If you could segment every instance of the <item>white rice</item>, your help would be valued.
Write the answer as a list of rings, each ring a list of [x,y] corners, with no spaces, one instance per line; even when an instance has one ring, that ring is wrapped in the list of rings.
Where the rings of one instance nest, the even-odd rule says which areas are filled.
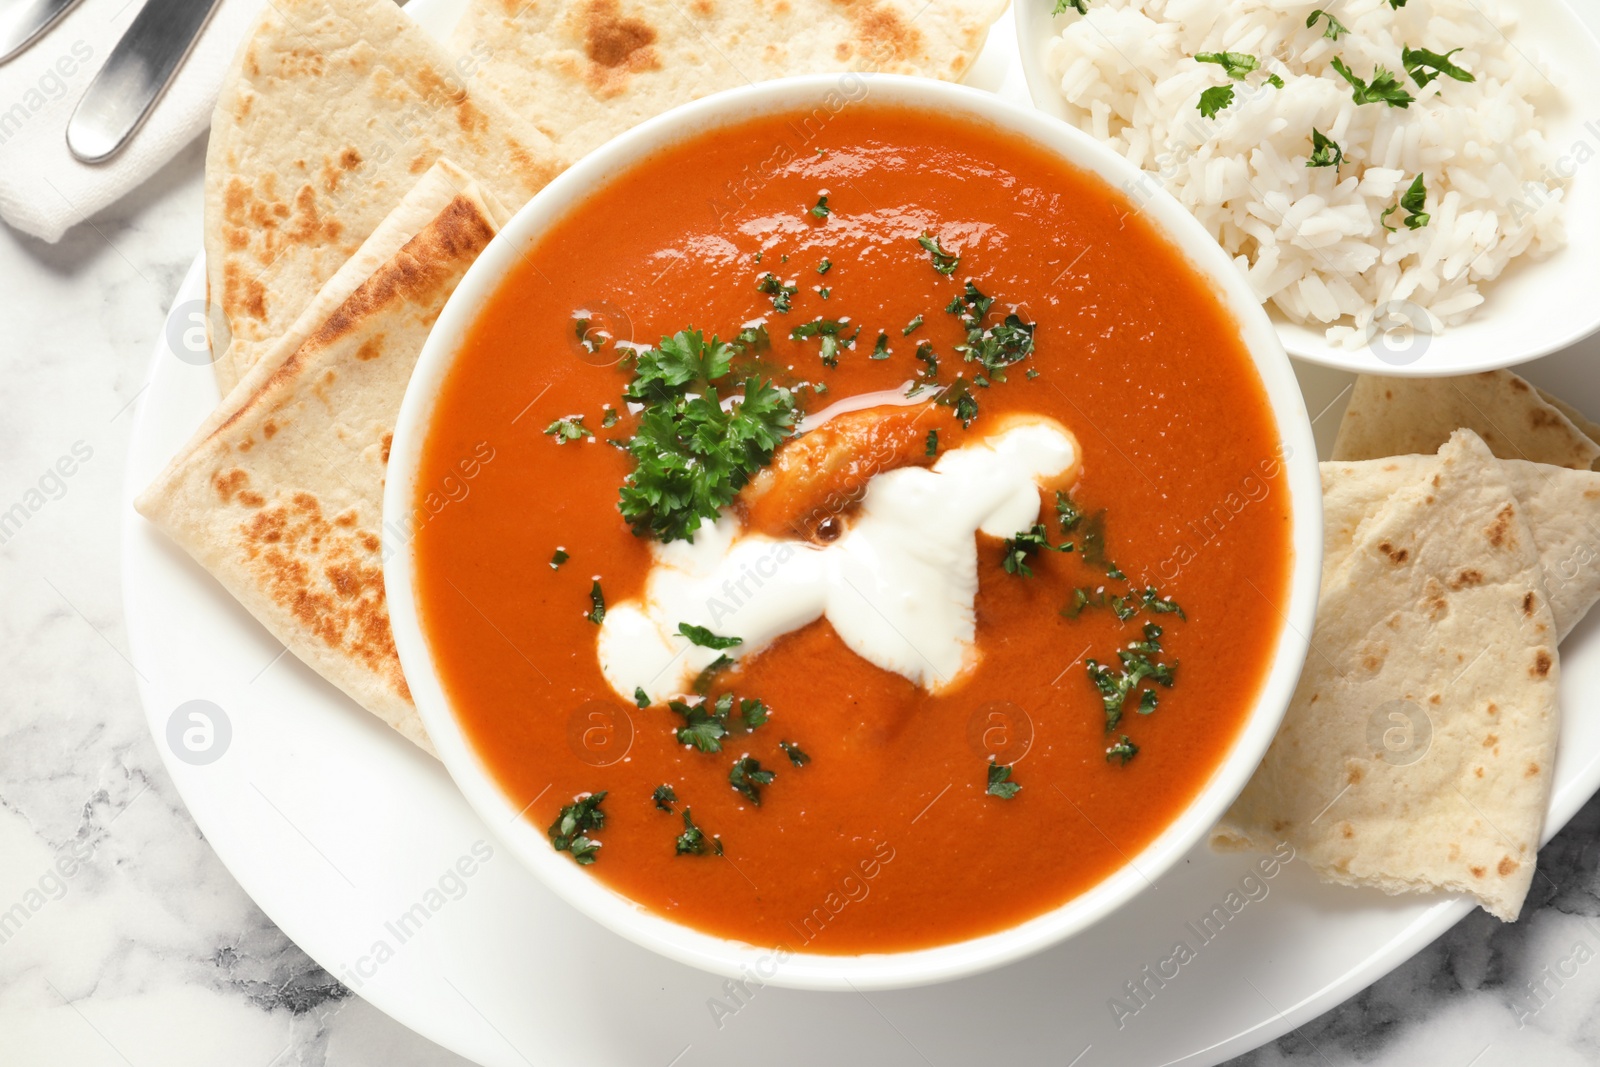
[[[1088,15],[1067,11],[1064,30],[1047,45],[1046,65],[1068,104],[1071,120],[1149,173],[1190,210],[1237,260],[1259,297],[1296,322],[1325,324],[1330,342],[1353,348],[1368,342],[1375,313],[1383,320],[1414,305],[1427,311],[1427,333],[1467,320],[1484,298],[1480,289],[1519,255],[1537,257],[1565,243],[1561,203],[1566,183],[1548,170],[1556,154],[1545,137],[1538,109],[1554,106],[1558,96],[1524,40],[1513,41],[1515,17],[1499,0],[1411,0],[1397,11],[1385,0],[1088,0]],[[1355,105],[1351,87],[1329,64],[1335,56],[1367,82],[1381,65],[1417,100],[1404,110],[1381,102]],[[1442,54],[1461,47],[1451,61],[1476,76],[1470,84],[1442,76],[1420,88],[1401,65],[1403,45]],[[1403,208],[1379,222],[1419,172],[1425,176],[1429,225],[1409,230]],[[1230,81],[1220,66],[1195,62],[1194,54],[1221,51],[1253,54],[1261,67],[1242,81]],[[1343,148],[1341,167],[1307,167],[1314,127]],[[1225,83],[1235,88],[1233,103],[1209,120],[1196,108],[1202,90]],[[1350,30],[1336,41],[1323,36],[1324,19],[1307,29],[1306,16],[1322,6]],[[1265,82],[1268,72],[1283,78],[1281,90]]]

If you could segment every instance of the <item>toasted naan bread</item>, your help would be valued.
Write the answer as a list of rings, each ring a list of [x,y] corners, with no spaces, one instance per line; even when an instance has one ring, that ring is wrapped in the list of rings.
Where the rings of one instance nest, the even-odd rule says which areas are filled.
[[[211,321],[213,349],[216,371],[224,396],[283,334],[311,300],[437,159],[446,156],[473,173],[488,191],[514,210],[566,165],[546,136],[491,95],[464,82],[460,65],[388,0],[273,0],[241,46],[214,111],[206,168],[204,236]]]
[[[276,350],[257,366],[160,477],[136,500],[137,509],[179,543],[296,655],[411,741],[433,752],[404,680],[391,632],[382,573],[382,496],[389,448],[401,401],[429,330],[458,282],[503,223],[499,208],[462,172],[443,160],[429,170],[309,310],[316,320],[302,322],[304,342]]]
[[[917,75],[953,81],[965,76],[1008,0],[675,0],[472,0],[450,43],[459,55],[483,59],[474,76],[556,140],[574,159],[623,131],[673,107],[728,88],[801,73],[839,73],[838,106],[865,96],[873,73]],[[826,112],[809,125],[825,124]]]
[[[1442,890],[1473,895],[1491,915],[1515,920],[1530,884],[1552,783],[1559,719],[1555,621],[1543,596],[1534,539],[1504,469],[1477,435],[1462,430],[1445,445],[1433,473],[1394,492],[1358,530],[1353,543],[1322,592],[1310,654],[1285,719],[1264,761],[1211,838],[1217,847],[1271,850],[1286,841],[1323,880],[1391,892]]]
[[[1462,376],[1439,378],[1394,378],[1359,375],[1336,436],[1332,460],[1361,460],[1437,451],[1459,427],[1472,429],[1496,456],[1589,471],[1600,458],[1600,444],[1563,409],[1521,377],[1506,369]]]

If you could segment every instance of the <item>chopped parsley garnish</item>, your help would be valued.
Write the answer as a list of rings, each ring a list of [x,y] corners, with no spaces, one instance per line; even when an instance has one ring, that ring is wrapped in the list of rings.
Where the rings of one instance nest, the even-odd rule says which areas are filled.
[[[730,734],[734,728],[733,717],[736,699],[732,693],[722,693],[714,702],[707,700],[693,705],[675,700],[667,702],[669,709],[683,718],[685,724],[676,730],[676,738],[680,743],[693,746],[703,753],[715,753],[721,751],[722,739]],[[746,734],[768,723],[771,710],[759,699],[747,698],[737,701],[739,718]]]
[[[599,808],[608,792],[601,791],[577,798],[574,803],[563,807],[557,819],[548,829],[547,833],[555,850],[569,852],[579,865],[590,865],[594,863],[600,844],[586,835],[602,830],[606,814]]]
[[[908,336],[924,323],[924,318],[921,314],[917,314],[902,330],[902,336]]]
[[[824,257],[816,268],[816,273],[820,275],[825,275],[833,266],[831,259]]]
[[[1425,211],[1426,191],[1423,175],[1419,173],[1397,203],[1385,209],[1380,216],[1380,222],[1386,230],[1393,232],[1396,228],[1388,225],[1386,221],[1388,216],[1397,209],[1403,209],[1408,213],[1403,221],[1407,228],[1414,230],[1427,226],[1431,216]]]
[[[918,244],[929,253],[932,265],[936,271],[942,275],[948,276],[952,275],[959,265],[960,257],[958,253],[945,252],[940,245],[937,238],[924,234],[917,238]]]
[[[1155,710],[1158,700],[1154,689],[1139,689],[1146,680],[1170,689],[1174,683],[1174,667],[1158,660],[1162,652],[1159,642],[1163,630],[1152,622],[1143,626],[1144,639],[1116,652],[1123,668],[1119,671],[1090,658],[1086,663],[1089,679],[1102,696],[1105,718],[1105,729],[1108,734],[1120,723],[1129,697],[1138,693],[1137,712],[1148,715]]]
[[[1234,98],[1234,89],[1230,84],[1208,88],[1200,94],[1197,108],[1205,118],[1213,118],[1221,111],[1230,106]]]
[[[979,363],[992,381],[1006,382],[1006,368],[1026,359],[1034,350],[1033,334],[1036,324],[1024,322],[1016,313],[1009,313],[1003,321],[986,327],[983,322],[994,301],[968,281],[962,294],[956,296],[946,308],[947,312],[958,316],[967,330],[966,344],[956,346],[956,350],[962,353],[966,361]]]
[[[976,399],[972,396],[965,378],[957,378],[951,385],[942,390],[934,402],[939,405],[950,407],[965,429],[978,417],[979,411]]]
[[[604,410],[601,424],[602,428],[609,428],[615,425],[620,419],[620,414],[617,409],[607,406]]]
[[[1055,507],[1060,527],[1064,533],[1072,530],[1083,520],[1082,512],[1071,499],[1069,494],[1063,491],[1057,491]]]
[[[752,731],[766,724],[771,710],[758,698],[744,698],[739,701],[741,718],[747,731]]]
[[[720,751],[722,738],[727,735],[727,710],[705,701],[694,705],[674,700],[668,702],[669,709],[684,718],[685,725],[677,729],[676,738],[679,743],[693,746],[703,753],[715,753]]]
[[[935,428],[929,430],[926,437],[925,450],[926,457],[933,457],[937,455],[939,450],[938,435],[938,430]]]
[[[1307,28],[1311,28],[1319,17],[1323,18],[1327,21],[1323,33],[1324,37],[1336,41],[1340,36],[1349,32],[1347,28],[1329,12],[1323,9],[1314,9],[1307,18],[1305,24]]]
[[[634,694],[634,699],[638,708],[643,709],[648,708],[651,702],[648,694],[644,691],[642,687],[636,687]]]
[[[778,745],[784,752],[795,767],[803,767],[811,761],[811,757],[807,754],[795,743],[785,740],[781,740]]]
[[[850,325],[845,321],[819,318],[808,323],[801,324],[790,330],[791,340],[802,340],[814,337],[820,338],[820,353],[823,364],[829,367],[836,367],[838,363],[838,351],[852,345],[862,329],[859,325],[847,338],[843,335]]]
[[[1124,596],[1112,596],[1109,601],[1113,611],[1119,620],[1126,621],[1144,610],[1152,614],[1164,614],[1175,613],[1186,620],[1186,616],[1180,606],[1170,598],[1162,598],[1154,586],[1147,586],[1143,591],[1130,593]]]
[[[1040,376],[1040,371],[1036,368],[1030,368],[1025,373],[1026,380],[1032,380]]]
[[[884,360],[888,359],[890,354],[888,346],[889,339],[887,333],[880,331],[869,358],[873,360]]]
[[[1015,796],[1021,789],[1021,784],[1010,780],[1013,769],[1012,765],[1003,765],[993,762],[989,762],[987,772],[987,783],[986,794],[1009,800]]]
[[[555,550],[549,564],[552,570],[560,569],[558,568],[570,559],[570,555],[563,548],[559,547]]]
[[[1415,83],[1422,88],[1443,75],[1462,82],[1474,82],[1475,78],[1471,73],[1454,64],[1449,58],[1463,49],[1457,48],[1441,55],[1428,50],[1402,47],[1402,64]]]
[[[558,445],[587,438],[593,436],[591,431],[585,426],[581,415],[574,415],[554,420],[542,433],[554,436]]]
[[[717,675],[728,668],[733,666],[735,661],[724,653],[719,655],[697,675],[692,685],[695,692],[704,695],[709,691]]]
[[[796,405],[790,391],[758,378],[745,379],[741,401],[724,411],[716,383],[729,375],[736,348],[713,337],[707,342],[699,331],[682,331],[636,356],[635,377],[623,394],[629,400],[643,404],[636,434],[625,445],[636,465],[620,490],[619,510],[638,536],[650,535],[662,541],[691,540],[703,519],[714,519],[756,472],[771,461],[773,449],[793,431]]]
[[[1107,603],[1107,598],[1103,588],[1091,591],[1085,587],[1079,587],[1074,589],[1071,601],[1061,609],[1060,614],[1067,618],[1077,618],[1086,607],[1105,607]]]
[[[916,359],[924,363],[926,367],[924,374],[930,380],[937,378],[938,370],[938,358],[931,341],[920,341],[914,354]]]
[[[831,293],[831,288],[826,286],[817,287],[818,294],[821,299],[826,300],[830,299]]]
[[[798,291],[798,285],[786,285],[775,275],[769,272],[763,275],[757,284],[757,290],[771,296],[774,310],[781,313],[786,313],[791,310],[791,299]]]
[[[764,323],[745,327],[735,336],[735,343],[746,351],[758,353],[769,350],[771,346],[771,340]]]
[[[1338,144],[1314,128],[1312,129],[1313,151],[1305,164],[1307,168],[1332,166],[1336,168],[1344,162],[1343,150]]]
[[[775,779],[775,772],[762,769],[758,759],[748,756],[744,756],[734,762],[729,773],[729,781],[734,790],[746,797],[753,805],[760,806],[761,802],[760,786],[768,785]]]
[[[744,640],[740,637],[727,637],[714,634],[707,628],[687,623],[680,622],[678,632],[691,641],[694,645],[720,651],[740,645]]]
[[[1051,14],[1058,16],[1065,13],[1068,9],[1077,11],[1081,15],[1087,13],[1087,6],[1088,0],[1056,0]]]
[[[1197,62],[1220,65],[1229,79],[1241,81],[1251,72],[1259,68],[1258,60],[1251,54],[1223,51],[1217,52],[1198,53],[1194,57]]]
[[[814,217],[819,218],[825,218],[831,214],[831,210],[828,204],[828,195],[822,193],[819,197],[815,205],[809,209],[809,214]]]
[[[1138,746],[1133,743],[1126,734],[1120,736],[1119,740],[1106,749],[1106,755],[1107,763],[1118,758],[1121,762],[1124,767],[1139,751]]]
[[[1028,530],[1022,531],[1003,541],[1002,567],[1006,573],[1026,577],[1032,576],[1032,570],[1027,561],[1041,550],[1060,552],[1070,552],[1074,546],[1068,541],[1059,545],[1051,544],[1044,523],[1036,523]]]
[[[1107,544],[1105,530],[1106,509],[1100,509],[1087,519],[1087,524],[1082,535],[1082,558],[1087,564],[1103,568],[1109,577],[1123,579],[1126,575],[1107,557]]]
[[[1397,10],[1406,6],[1407,0],[1388,0],[1391,8]]]
[[[606,605],[600,580],[594,579],[590,593],[591,609],[585,616],[588,620],[597,625],[603,622],[606,612]]]
[[[678,800],[674,788],[669,784],[661,784],[652,793],[652,799],[656,807],[663,812],[671,813],[675,809],[671,806]]]
[[[696,855],[703,854],[706,847],[706,837],[702,829],[694,824],[690,808],[686,807],[681,814],[686,829],[675,840],[675,855]],[[719,838],[712,838],[712,852],[719,856],[723,854],[723,846]]]
[[[1352,98],[1357,105],[1382,102],[1394,107],[1406,109],[1415,98],[1409,94],[1388,70],[1380,66],[1376,67],[1371,83],[1363,81],[1338,57],[1332,57],[1330,64],[1352,87]]]

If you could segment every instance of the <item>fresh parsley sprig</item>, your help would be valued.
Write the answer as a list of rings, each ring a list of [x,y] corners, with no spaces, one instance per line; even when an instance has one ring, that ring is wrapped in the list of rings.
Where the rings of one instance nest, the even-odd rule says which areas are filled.
[[[1307,28],[1312,28],[1319,17],[1327,20],[1322,37],[1337,41],[1340,36],[1349,32],[1347,28],[1329,12],[1323,9],[1314,9],[1306,19],[1305,24]]]
[[[929,253],[933,268],[941,275],[951,276],[959,266],[960,258],[959,253],[953,253],[943,250],[937,238],[924,234],[917,238],[918,244]]]
[[[579,865],[593,865],[600,843],[589,836],[604,828],[605,814],[600,806],[607,795],[607,790],[578,797],[573,803],[563,807],[554,823],[548,828],[547,833],[555,850],[569,852]]]
[[[1313,150],[1305,165],[1307,168],[1333,166],[1336,170],[1344,161],[1344,155],[1341,146],[1314,128],[1312,129]]]
[[[1423,175],[1419,173],[1407,189],[1401,196],[1398,203],[1387,208],[1380,214],[1380,223],[1387,231],[1394,232],[1396,228],[1387,224],[1387,217],[1397,209],[1403,209],[1408,213],[1402,222],[1409,229],[1415,230],[1427,226],[1431,216],[1424,210],[1426,198],[1426,189]]]
[[[1116,652],[1123,666],[1120,671],[1091,658],[1085,662],[1089,679],[1101,695],[1104,708],[1106,733],[1112,732],[1122,719],[1129,697],[1138,694],[1138,703],[1136,709],[1140,714],[1149,714],[1155,710],[1158,700],[1155,690],[1139,686],[1147,681],[1168,688],[1173,687],[1175,665],[1168,665],[1159,659],[1162,653],[1159,640],[1164,630],[1153,623],[1146,623],[1143,629],[1144,639]]]
[[[707,838],[703,830],[694,823],[691,808],[685,807],[681,814],[685,829],[675,840],[675,855],[699,855],[706,851]],[[723,845],[719,837],[710,838],[712,853],[720,857],[724,852]]]
[[[1428,50],[1402,47],[1402,65],[1418,87],[1424,87],[1442,75],[1461,82],[1471,83],[1475,81],[1474,75],[1453,63],[1450,57],[1463,49],[1457,48],[1441,55]]]
[[[986,794],[1008,800],[1014,798],[1021,788],[1021,784],[1010,780],[1013,770],[1013,765],[1002,765],[991,761],[988,765]]]
[[[755,806],[761,806],[761,786],[769,785],[775,778],[775,773],[762,768],[758,759],[750,756],[744,756],[734,762],[729,773],[729,781],[734,790],[744,796]]]
[[[680,622],[678,629],[679,634],[689,639],[693,645],[720,651],[735,647],[743,643],[743,638],[735,636],[720,636],[715,634],[706,627]]]
[[[1028,561],[1040,551],[1050,551],[1063,553],[1072,551],[1074,546],[1071,542],[1051,543],[1045,525],[1037,522],[1030,529],[1019,532],[1003,541],[1002,567],[1006,573],[1023,577],[1031,577],[1033,573]]]
[[[729,376],[738,348],[712,337],[708,340],[696,329],[661,338],[660,346],[637,354],[633,379],[623,393],[626,399],[642,405],[636,433],[625,445],[635,464],[620,490],[619,509],[636,534],[664,541],[691,540],[704,519],[714,519],[758,470],[770,463],[774,449],[794,431],[796,402],[789,391],[759,378],[745,378],[739,401],[724,410],[716,384]]]
[[[1392,107],[1406,109],[1415,100],[1386,68],[1377,66],[1370,84],[1356,75],[1337,55],[1330,60],[1330,65],[1351,85],[1353,101],[1358,105],[1373,103],[1385,103]]]

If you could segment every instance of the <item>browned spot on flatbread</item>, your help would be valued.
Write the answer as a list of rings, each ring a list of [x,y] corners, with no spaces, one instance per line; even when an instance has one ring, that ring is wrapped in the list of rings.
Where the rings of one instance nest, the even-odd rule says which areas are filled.
[[[249,507],[258,508],[264,505],[265,501],[263,496],[254,490],[244,489],[237,494],[237,499],[239,503]]]
[[[1524,773],[1525,777],[1536,777],[1540,772],[1540,765],[1535,762],[1530,762],[1527,766]]]
[[[239,525],[247,566],[262,591],[291,615],[305,632],[339,654],[360,662],[398,692],[408,696],[396,653],[387,612],[381,560],[372,532],[356,530],[325,518],[317,496],[297,491],[286,501],[275,501]]]
[[[1547,651],[1540,649],[1536,653],[1530,673],[1536,677],[1547,677],[1553,665],[1553,660]]]
[[[1468,869],[1475,878],[1482,878],[1485,874],[1485,868],[1480,866],[1473,866]]]
[[[624,16],[617,0],[590,0],[582,15],[585,55],[589,62],[584,66],[583,77],[600,97],[612,97],[625,92],[633,75],[661,68],[661,60],[655,44],[659,35],[653,26],[639,18]]]
[[[1503,857],[1499,862],[1497,866],[1497,871],[1500,876],[1505,877],[1510,875],[1519,866],[1518,862],[1509,857]]]
[[[1483,747],[1491,747],[1498,743],[1498,736],[1492,733],[1487,735],[1483,743]]]
[[[1452,590],[1458,590],[1479,585],[1485,580],[1482,572],[1471,568],[1460,570],[1450,583]]]
[[[1474,776],[1480,779],[1484,777],[1484,768],[1481,766],[1477,766],[1474,771]]]
[[[379,358],[382,354],[382,343],[384,339],[381,334],[367,339],[360,346],[355,354],[357,359],[361,361],[369,361]]]
[[[1515,516],[1514,506],[1508,503],[1501,508],[1489,526],[1485,530],[1485,535],[1491,546],[1499,548],[1511,541],[1511,524]]]
[[[381,445],[381,455],[382,461],[385,465],[389,460],[393,437],[393,433],[386,433],[382,436]]]
[[[1529,420],[1531,428],[1538,429],[1560,426],[1567,420],[1557,412],[1540,408],[1534,408],[1529,411]]]
[[[1488,715],[1493,716],[1497,715],[1499,709],[1495,703],[1491,702],[1486,707],[1486,711]]]
[[[229,314],[230,324],[239,311],[257,320],[266,318],[265,298],[266,294],[264,285],[255,277],[246,272],[237,261],[229,259],[224,265],[223,278],[223,303]]]
[[[1352,824],[1348,822],[1344,822],[1341,826],[1341,833],[1343,838],[1348,840],[1354,838],[1354,828]]]
[[[1347,782],[1352,785],[1358,784],[1362,780],[1364,776],[1359,766],[1352,766],[1347,773]]]
[[[1409,555],[1408,550],[1402,548],[1397,550],[1388,540],[1380,543],[1378,547],[1381,552],[1388,557],[1393,564],[1398,565],[1406,561]]]
[[[263,423],[262,431],[265,438],[269,440],[275,436],[279,429],[278,425],[273,421],[269,419]]]
[[[351,170],[363,162],[363,158],[359,152],[353,148],[346,148],[340,157],[340,164],[346,171]]]
[[[1526,593],[1522,601],[1522,609],[1525,616],[1532,616],[1535,605],[1535,594],[1531,591]]]
[[[923,38],[919,31],[909,25],[898,11],[887,6],[873,5],[864,8],[856,7],[853,12],[857,32],[868,51],[885,59],[909,60],[923,51]]]
[[[225,472],[219,471],[213,478],[213,486],[219,497],[223,503],[231,503],[236,494],[249,483],[249,474],[241,468],[234,468]]]

